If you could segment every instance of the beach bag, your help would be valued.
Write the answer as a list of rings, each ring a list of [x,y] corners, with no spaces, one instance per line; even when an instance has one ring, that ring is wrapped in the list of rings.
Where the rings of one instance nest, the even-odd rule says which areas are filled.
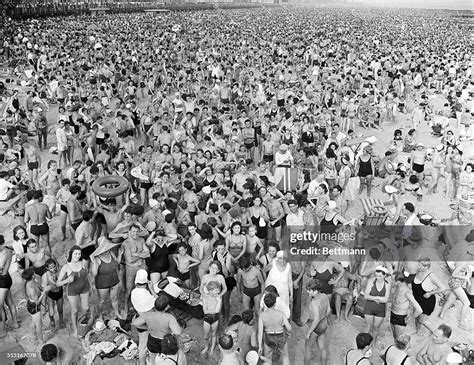
[[[364,314],[364,310],[366,305],[366,300],[363,294],[359,294],[359,295],[353,309],[353,315],[361,318],[365,318]]]

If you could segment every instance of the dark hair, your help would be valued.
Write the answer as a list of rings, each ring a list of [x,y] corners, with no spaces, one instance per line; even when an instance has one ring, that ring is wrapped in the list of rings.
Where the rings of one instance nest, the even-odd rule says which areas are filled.
[[[158,296],[155,300],[154,305],[155,309],[160,312],[164,311],[168,305],[169,301],[167,297],[163,295],[158,295]]]
[[[245,255],[240,258],[240,268],[242,269],[246,269],[250,267],[251,265],[251,261],[249,256],[245,256]]]
[[[359,333],[356,337],[356,341],[357,349],[362,350],[371,344],[373,340],[373,336],[369,333]]]
[[[322,286],[320,281],[318,279],[314,278],[315,279],[311,279],[306,285],[306,289],[308,290],[315,291],[320,291]]]
[[[177,354],[179,350],[179,346],[177,338],[174,335],[170,334],[166,334],[162,340],[162,349],[161,353],[165,355],[173,355]]]
[[[233,348],[233,344],[234,345],[232,336],[227,334],[225,334],[219,337],[219,346],[224,350],[230,350]]]
[[[26,281],[31,281],[35,273],[33,267],[30,267],[26,269],[21,273],[22,280],[23,278]]]
[[[448,326],[444,324],[442,324],[437,328],[442,331],[444,337],[448,339],[450,338],[452,331],[452,329]]]
[[[68,253],[67,262],[71,262],[74,251],[81,251],[81,261],[82,259],[82,250],[80,246],[76,245],[72,246]]]
[[[25,234],[25,239],[28,239],[28,236],[27,231],[25,227],[21,225],[17,225],[13,230],[13,239],[16,241],[18,241],[19,238],[18,238],[17,234],[19,230],[23,230]]]
[[[252,320],[254,316],[254,314],[253,310],[244,310],[246,311],[242,312],[242,322],[249,324]]]
[[[271,293],[266,293],[264,297],[264,303],[267,308],[271,308],[275,306],[277,296],[276,295]]]
[[[280,251],[280,245],[279,247],[278,243],[274,242],[272,242],[268,243],[267,251],[268,249],[268,247],[272,247],[276,248],[277,252]]]
[[[405,203],[404,204],[405,210],[406,208],[409,212],[413,213],[415,210],[415,208],[413,204],[409,202]]]
[[[89,222],[93,216],[94,214],[94,212],[90,210],[85,210],[83,213],[83,219],[85,222]]]
[[[45,262],[45,267],[47,267],[51,265],[52,264],[56,265],[56,261],[52,258],[48,258]]]
[[[72,185],[74,186],[70,186],[69,190],[71,194],[76,194],[80,192],[81,191],[81,187],[77,185]]]
[[[50,362],[55,359],[58,355],[58,350],[56,346],[52,344],[45,344],[41,349],[41,359],[46,362]]]
[[[212,261],[209,265],[209,267],[213,265],[216,265],[218,268],[218,273],[222,272],[222,265],[219,261],[215,260],[216,261]],[[219,242],[218,240],[216,243]]]
[[[396,271],[393,273],[394,279],[395,281],[402,282],[407,282],[407,278],[404,274],[404,273],[400,271]]]

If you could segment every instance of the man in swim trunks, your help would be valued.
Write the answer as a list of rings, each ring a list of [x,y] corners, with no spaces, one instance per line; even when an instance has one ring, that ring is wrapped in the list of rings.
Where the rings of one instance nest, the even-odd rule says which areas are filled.
[[[292,328],[288,320],[283,312],[275,309],[275,307],[277,297],[273,294],[269,293],[264,296],[264,303],[267,308],[259,317],[258,330],[258,335],[259,353],[263,352],[264,356],[274,362],[278,362],[281,356],[283,365],[288,365],[290,364],[288,352],[288,347],[287,340],[288,336],[285,331],[290,332]]]
[[[138,236],[140,230],[140,226],[133,224],[131,224],[128,234],[128,238],[121,244],[124,250],[123,258],[125,262],[125,281],[126,299],[124,312],[128,313],[129,304],[131,291],[134,287],[134,283],[137,271],[141,269],[145,268],[145,259],[150,257],[150,252],[143,238]]]
[[[307,323],[309,326],[305,339],[306,339],[305,348],[305,358],[304,365],[310,365],[315,361],[312,357],[313,340],[316,340],[317,345],[321,351],[321,365],[327,365],[326,334],[328,326],[328,317],[330,313],[330,305],[328,297],[326,294],[320,293],[321,287],[321,282],[317,279],[313,279],[306,284],[307,291],[310,298],[309,309],[309,318]]]
[[[415,310],[413,316],[415,318],[422,314],[422,309],[418,302],[414,298],[413,294],[408,282],[410,279],[400,272],[394,272],[394,290],[392,298],[392,303],[390,321],[393,335],[395,340],[401,335],[404,334],[407,323],[407,316],[411,304]]]
[[[43,195],[42,190],[35,190],[33,196],[33,202],[25,206],[25,222],[30,224],[30,232],[35,240],[41,245],[43,242],[43,248],[47,246],[50,250],[49,235],[49,227],[47,223],[47,219],[51,219],[52,217],[51,213],[47,205],[41,202]]]
[[[28,268],[22,272],[22,278],[26,281],[27,307],[26,305],[27,311],[32,315],[33,331],[40,346],[44,345],[43,344],[42,323],[41,305],[46,296],[46,292],[42,292],[40,285],[36,280],[34,270],[33,268]]]
[[[95,234],[96,228],[94,224],[92,224],[95,214],[92,210],[85,210],[82,215],[82,220],[81,222],[75,231],[75,244],[82,248],[82,258],[85,260],[89,260],[90,255],[95,251],[96,247],[96,243]]]
[[[150,360],[153,365],[155,362],[156,355],[161,353],[162,349],[162,341],[165,335],[169,334],[178,335],[182,334],[182,330],[174,316],[165,312],[168,305],[168,298],[162,294],[157,296],[154,306],[156,311],[152,311],[141,313],[140,316],[133,320],[132,325],[139,326],[147,325],[149,333],[147,344],[148,351],[150,352]]]
[[[252,309],[252,300],[253,302],[253,307],[256,314],[258,315],[261,298],[264,288],[264,280],[261,271],[256,267],[251,265],[250,257],[246,256],[243,256],[240,261],[240,267],[237,273],[237,286],[239,297],[243,299],[244,310]]]
[[[80,185],[72,185],[70,189],[71,196],[67,202],[67,208],[70,222],[72,227],[75,232],[83,220],[82,208],[78,200],[78,197],[81,191]]]

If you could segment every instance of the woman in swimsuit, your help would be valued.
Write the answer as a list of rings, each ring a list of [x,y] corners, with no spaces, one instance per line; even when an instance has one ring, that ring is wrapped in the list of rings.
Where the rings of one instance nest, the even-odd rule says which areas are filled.
[[[412,290],[414,298],[422,308],[423,312],[420,316],[416,318],[416,323],[417,331],[420,329],[421,325],[434,310],[436,306],[436,299],[435,295],[445,291],[446,289],[442,283],[433,273],[430,269],[431,261],[429,258],[420,258],[418,261],[418,269],[412,283]],[[432,288],[436,287],[436,289]]]
[[[214,247],[213,248],[214,238],[212,229],[207,223],[203,223],[199,232],[201,236],[202,240],[199,244],[199,249],[198,258],[200,262],[198,269],[198,273],[201,280],[202,280],[203,276],[208,272],[210,264],[212,260],[212,254]]]
[[[360,179],[360,184],[359,195],[361,195],[365,184],[367,187],[367,197],[370,197],[372,182],[374,171],[374,166],[371,154],[370,153],[370,148],[367,146],[363,148],[363,152],[361,156],[357,159],[355,169]]]
[[[391,284],[387,282],[386,277],[389,271],[384,267],[378,266],[375,271],[375,277],[368,280],[364,295],[366,301],[366,305],[364,309],[364,314],[367,326],[367,332],[371,334],[374,339],[374,343],[376,343],[380,327],[381,326],[386,315],[386,305],[390,297]]]
[[[98,318],[103,320],[103,316],[102,309],[105,301],[109,296],[111,303],[115,318],[121,318],[119,312],[118,303],[119,279],[118,272],[123,250],[120,249],[117,257],[112,250],[116,245],[112,244],[106,237],[100,237],[98,240],[99,247],[90,255],[91,263],[91,277],[94,278],[96,288],[98,292]]]
[[[404,334],[399,336],[396,340],[394,345],[389,346],[385,351],[382,357],[384,361],[384,365],[408,365],[413,363],[409,360],[409,356],[406,351],[408,350],[409,345],[411,338],[408,334]]]
[[[232,274],[236,273],[239,266],[239,259],[245,254],[246,250],[246,237],[242,233],[242,224],[239,222],[233,222],[230,229],[231,234],[226,236],[225,240],[226,246],[226,251],[228,251],[232,257]]]
[[[12,285],[12,279],[9,273],[10,265],[12,261],[13,251],[10,247],[6,247],[5,244],[4,236],[0,234],[0,308],[3,308],[0,312],[0,338],[4,338],[7,334],[5,330],[5,323],[6,319],[3,315],[7,313],[4,309],[4,304],[6,304],[11,314],[12,320],[12,324],[15,329],[19,328],[17,320],[17,313],[16,308],[13,301],[10,289]]]
[[[67,297],[71,307],[71,313],[73,336],[78,336],[77,326],[77,322],[79,310],[79,304],[87,317],[90,316],[89,309],[89,295],[91,286],[89,282],[86,260],[82,260],[82,249],[78,246],[73,246],[70,250],[68,255],[67,264],[62,267],[58,277],[57,286],[67,286]]]
[[[470,284],[472,272],[470,267],[469,262],[457,262],[454,270],[451,277],[448,282],[449,287],[451,290],[447,300],[444,305],[439,317],[443,319],[446,313],[455,301],[458,299],[461,301],[462,305],[460,319],[460,327],[468,329],[468,328],[464,322],[468,319],[469,315],[469,310],[470,302],[466,292],[465,292],[464,288]]]
[[[263,244],[267,236],[268,223],[270,219],[267,209],[262,205],[262,199],[259,195],[253,199],[253,205],[249,209],[249,213],[251,218],[252,224],[257,227],[257,231],[256,235],[261,241]]]

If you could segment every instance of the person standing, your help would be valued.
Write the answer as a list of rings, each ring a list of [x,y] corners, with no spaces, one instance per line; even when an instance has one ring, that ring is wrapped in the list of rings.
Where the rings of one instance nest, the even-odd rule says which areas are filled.
[[[134,285],[134,281],[138,270],[145,268],[145,259],[150,257],[150,252],[148,247],[147,247],[143,238],[138,236],[140,229],[139,225],[133,224],[129,227],[128,237],[122,244],[124,252],[123,255],[125,262],[125,289],[126,293],[125,298],[125,303],[124,314],[128,313],[130,296]]]
[[[273,294],[266,294],[264,297],[264,304],[268,309],[261,313],[258,324],[258,336],[259,354],[263,353],[266,358],[270,359],[274,362],[278,362],[281,357],[283,365],[288,365],[290,364],[288,352],[288,346],[287,342],[288,334],[284,331],[291,332],[291,325],[283,312],[275,309],[276,299],[277,297]]]
[[[67,165],[68,155],[68,144],[67,135],[65,129],[65,121],[61,119],[58,123],[56,130],[56,134],[58,153],[59,154],[58,165],[59,169],[61,169],[62,163],[63,159],[64,161],[64,167],[68,166]]]
[[[292,314],[292,319],[295,324],[299,327],[303,326],[301,319],[301,300],[303,284],[303,277],[307,266],[307,262],[299,261],[292,261],[291,267],[292,269],[293,291]]]
[[[13,251],[12,249],[4,245],[5,241],[4,236],[0,234],[0,308],[2,308],[0,312],[0,338],[6,337],[7,334],[5,330],[6,313],[3,309],[5,303],[8,308],[12,317],[12,323],[14,328],[19,328],[18,324],[16,307],[13,301],[11,294],[12,279],[9,273],[10,266],[12,261]]]
[[[410,279],[400,272],[394,272],[394,280],[393,284],[395,287],[392,298],[392,302],[390,319],[390,323],[394,339],[397,340],[400,336],[404,334],[408,320],[407,316],[411,305],[414,309],[413,317],[417,318],[423,311],[421,307],[414,297],[408,282]]]
[[[46,219],[51,219],[52,217],[51,213],[47,205],[41,202],[43,195],[42,190],[36,190],[33,194],[34,201],[32,203],[25,206],[25,223],[29,223],[30,227],[30,232],[33,237],[39,244],[42,243],[48,247],[51,251],[50,247],[49,238],[49,227]]]
[[[275,286],[278,292],[280,297],[285,304],[289,306],[293,301],[293,287],[292,272],[292,268],[288,260],[288,254],[284,251],[278,251],[276,257],[276,259],[272,261],[272,266],[265,282],[265,286],[271,285]]]
[[[132,324],[136,326],[141,326],[146,325],[149,331],[147,343],[147,348],[150,354],[150,358],[151,364],[155,364],[155,359],[157,355],[162,353],[162,342],[164,337],[169,334],[178,335],[182,334],[182,330],[174,316],[165,312],[168,305],[168,297],[159,294],[154,303],[154,310],[143,313],[132,321]]]
[[[43,150],[47,148],[48,122],[46,116],[44,112],[41,108],[38,108],[37,113],[35,119],[35,124],[38,140],[38,145],[40,150]]]
[[[326,332],[328,328],[328,317],[330,313],[330,303],[327,295],[319,292],[321,288],[321,284],[318,279],[313,279],[305,285],[310,299],[309,308],[308,330],[305,339],[306,339],[305,346],[305,356],[304,365],[310,365],[314,362],[314,358],[312,356],[313,340],[315,340],[318,347],[321,352],[321,365],[327,365],[327,360],[326,337]]]

